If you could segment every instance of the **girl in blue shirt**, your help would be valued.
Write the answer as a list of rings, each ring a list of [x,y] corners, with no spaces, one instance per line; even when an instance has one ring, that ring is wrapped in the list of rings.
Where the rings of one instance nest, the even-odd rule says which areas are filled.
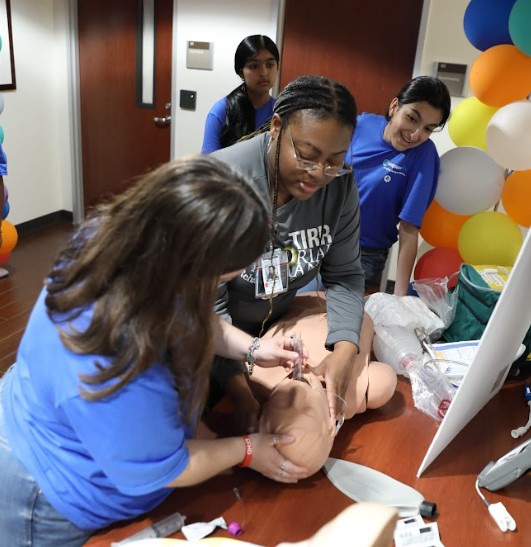
[[[0,203],[3,208],[5,204],[5,194],[4,181],[3,177],[7,175],[7,159],[0,142]],[[8,276],[9,272],[4,268],[0,267],[0,278]],[[4,215],[0,214],[0,247],[2,244],[2,231],[1,231],[3,216]]]
[[[76,232],[58,258],[32,312],[14,364],[0,381],[0,533],[2,545],[81,546],[97,530],[156,508],[175,488],[197,484],[235,465],[244,464],[272,479],[290,483],[307,476],[306,471],[283,457],[274,447],[294,441],[291,435],[254,434],[242,437],[206,439],[196,432],[209,386],[209,371],[214,352],[234,359],[254,359],[260,366],[290,365],[297,356],[288,336],[256,344],[252,337],[216,317],[212,311],[219,281],[229,280],[257,257],[268,240],[268,212],[254,189],[239,175],[213,157],[197,157],[166,164],[145,177],[113,201],[104,205]]]
[[[434,144],[430,139],[431,134],[443,128],[450,114],[450,96],[444,83],[437,78],[421,76],[407,82],[391,102],[386,116],[364,113],[359,116],[357,126],[347,157],[353,166],[360,196],[361,218],[361,257],[366,279],[366,290],[375,284],[384,268],[389,250],[398,238],[399,244],[397,269],[394,294],[406,295],[417,252],[419,230],[424,214],[434,197],[438,180],[440,160]]]
[[[234,67],[237,75],[243,80],[242,84],[233,90],[230,94],[216,102],[207,116],[205,127],[204,138],[201,152],[205,154],[232,145],[242,137],[253,132],[271,118],[275,100],[268,94],[276,80],[279,62],[279,52],[275,44],[269,37],[262,35],[253,35],[245,38],[238,46],[235,53]]]

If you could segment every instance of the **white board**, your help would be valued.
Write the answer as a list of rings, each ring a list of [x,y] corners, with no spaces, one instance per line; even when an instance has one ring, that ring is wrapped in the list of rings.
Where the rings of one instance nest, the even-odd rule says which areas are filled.
[[[477,351],[461,384],[417,472],[418,478],[426,469],[468,423],[501,388],[521,343],[531,325],[531,230],[529,230],[506,285],[490,318],[479,344]]]

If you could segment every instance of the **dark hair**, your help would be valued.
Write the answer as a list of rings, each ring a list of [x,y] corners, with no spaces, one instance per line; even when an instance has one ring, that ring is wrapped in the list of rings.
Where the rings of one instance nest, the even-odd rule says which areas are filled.
[[[340,83],[321,76],[302,76],[291,82],[279,93],[274,108],[274,114],[278,114],[282,121],[282,128],[286,127],[291,116],[301,111],[309,111],[317,119],[333,118],[341,124],[347,126],[351,126],[354,132],[357,118],[357,109],[354,97],[346,87]],[[283,133],[281,130],[277,139],[275,157],[275,188],[278,188],[280,145]],[[270,129],[270,120],[259,129],[260,133]]]
[[[252,187],[238,174],[221,161],[209,156],[191,156],[164,165],[143,177],[111,202],[101,205],[79,229],[59,255],[48,278],[46,304],[50,318],[56,322],[70,321],[92,306],[94,312],[86,330],[77,331],[61,325],[61,338],[66,348],[80,355],[97,355],[111,359],[107,367],[95,362],[95,373],[82,375],[81,381],[101,389],[80,388],[82,395],[89,400],[97,400],[115,392],[157,362],[165,363],[173,373],[186,421],[197,417],[206,399],[212,355],[212,317],[219,276],[248,266],[264,250],[269,234],[267,209]],[[101,388],[102,383],[113,378],[117,380],[112,387]]]
[[[357,109],[354,98],[348,89],[342,84],[324,77],[323,76],[301,76],[290,83],[279,93],[273,111],[287,121],[293,113],[303,110],[311,110],[313,115],[320,119],[332,117],[342,124],[355,128],[356,123]]]
[[[401,89],[396,96],[400,105],[418,102],[426,102],[436,109],[440,111],[442,115],[442,120],[438,127],[444,127],[449,117],[451,108],[451,99],[446,85],[438,78],[427,76],[419,76],[406,83]]]
[[[247,96],[246,85],[243,83],[227,95],[226,117],[220,133],[220,143],[223,148],[235,143],[242,137],[254,131],[256,122],[255,114],[255,110]],[[238,46],[235,53],[234,64],[235,71],[239,76],[243,78],[243,69],[247,61],[261,50],[266,50],[272,54],[278,64],[280,59],[280,55],[277,46],[268,36],[262,35],[252,35],[243,39]]]

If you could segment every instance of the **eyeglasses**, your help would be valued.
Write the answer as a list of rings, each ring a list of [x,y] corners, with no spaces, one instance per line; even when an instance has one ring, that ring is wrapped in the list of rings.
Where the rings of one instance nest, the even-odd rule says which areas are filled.
[[[288,124],[288,129],[297,168],[310,173],[320,169],[322,169],[325,176],[330,177],[338,177],[352,172],[352,167],[343,162],[338,165],[323,164],[319,162],[315,162],[301,158],[298,151],[295,146],[292,135],[289,123]]]

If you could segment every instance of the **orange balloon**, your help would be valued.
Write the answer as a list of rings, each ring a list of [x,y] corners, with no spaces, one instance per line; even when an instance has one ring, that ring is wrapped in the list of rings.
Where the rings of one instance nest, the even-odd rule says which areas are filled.
[[[480,102],[493,107],[501,107],[515,101],[525,99],[530,92],[531,72],[531,57],[523,53],[513,45],[503,44],[489,48],[478,56],[471,67],[469,79],[471,90]]]
[[[449,211],[444,208],[434,199],[426,212],[424,216],[420,230],[420,234],[424,240],[434,247],[458,249],[458,235],[464,223],[469,219],[471,215],[458,215]]]
[[[502,194],[502,205],[507,214],[518,224],[525,227],[531,227],[531,170],[513,172],[506,180]]]
[[[3,219],[1,226],[2,236],[2,244],[0,247],[0,254],[4,254],[9,252],[16,246],[18,239],[18,234],[15,226],[8,221]]]

